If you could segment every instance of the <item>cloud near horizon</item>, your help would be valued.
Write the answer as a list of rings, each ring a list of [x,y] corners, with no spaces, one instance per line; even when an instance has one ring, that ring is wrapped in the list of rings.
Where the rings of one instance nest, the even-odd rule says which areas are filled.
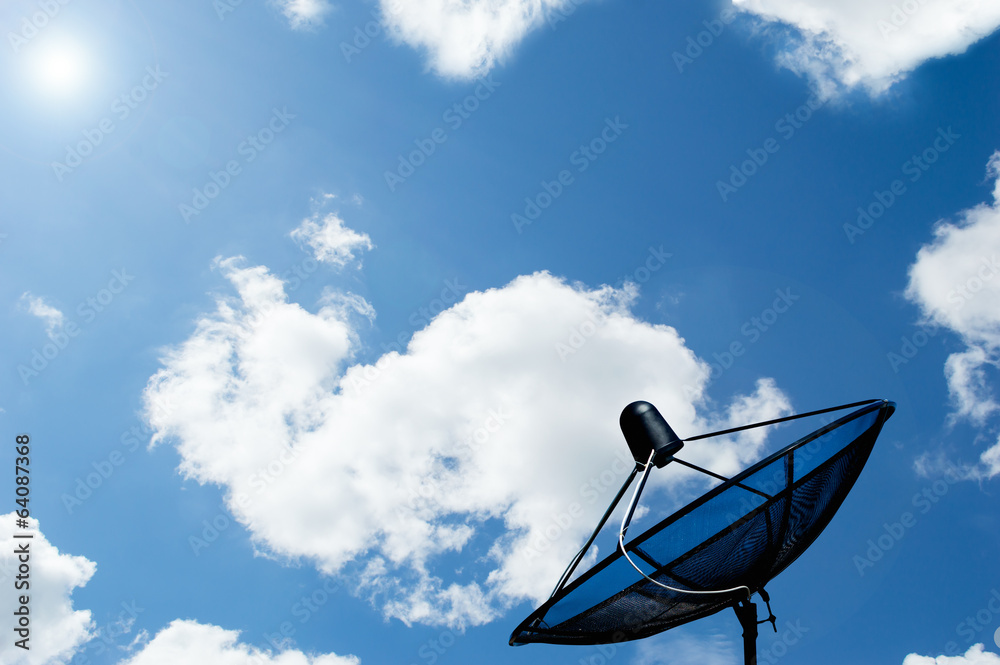
[[[240,631],[227,630],[215,625],[203,624],[193,620],[176,619],[163,629],[136,653],[120,661],[118,665],[344,665],[360,665],[360,660],[354,656],[339,656],[335,654],[319,654],[309,655],[297,650],[290,649],[274,652],[238,642]]]
[[[984,644],[973,644],[964,655],[929,657],[911,653],[904,658],[903,665],[1000,665],[1000,656],[992,652],[984,651]]]

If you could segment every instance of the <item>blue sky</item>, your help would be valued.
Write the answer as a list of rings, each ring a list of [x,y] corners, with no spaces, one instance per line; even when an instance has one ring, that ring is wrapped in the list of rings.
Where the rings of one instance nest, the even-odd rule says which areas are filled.
[[[31,436],[32,650],[24,652],[5,629],[0,661],[13,664],[304,663],[618,663],[632,665],[739,662],[740,628],[731,612],[616,648],[507,647],[509,633],[547,594],[628,471],[617,416],[635,398],[653,402],[681,435],[873,397],[893,399],[898,405],[855,489],[817,543],[768,587],[780,631],[760,633],[760,662],[986,665],[1000,662],[1000,514],[997,509],[1000,331],[1000,98],[997,94],[1000,12],[993,2],[774,0],[684,4],[582,0],[471,0],[459,7],[439,0],[207,2],[185,7],[128,0],[11,0],[0,7],[5,102],[0,109],[0,292],[4,332],[0,417],[12,467],[16,434]],[[787,442],[799,430],[690,443],[689,460],[732,474]],[[671,470],[653,474],[645,525],[707,489],[701,478]],[[14,612],[14,514],[4,518],[0,608]]]

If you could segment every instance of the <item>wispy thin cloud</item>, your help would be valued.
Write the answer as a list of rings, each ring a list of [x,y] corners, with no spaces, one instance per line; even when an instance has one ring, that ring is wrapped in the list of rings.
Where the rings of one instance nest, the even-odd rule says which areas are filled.
[[[65,320],[65,316],[60,310],[48,303],[41,297],[35,296],[29,292],[25,292],[20,299],[22,306],[31,314],[41,319],[45,324],[47,336],[52,337],[56,331],[62,328]]]

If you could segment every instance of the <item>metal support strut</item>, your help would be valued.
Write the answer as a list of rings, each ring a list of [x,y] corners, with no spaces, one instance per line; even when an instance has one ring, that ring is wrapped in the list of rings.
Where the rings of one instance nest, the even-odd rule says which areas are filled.
[[[632,482],[641,467],[637,464],[632,470],[596,527],[590,537],[578,553],[569,564],[560,578],[552,592],[550,598],[555,596],[569,580],[578,565],[619,502]]]

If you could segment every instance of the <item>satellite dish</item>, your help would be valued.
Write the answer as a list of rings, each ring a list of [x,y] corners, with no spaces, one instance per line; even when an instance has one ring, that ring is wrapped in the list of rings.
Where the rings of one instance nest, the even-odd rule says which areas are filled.
[[[732,607],[743,628],[745,663],[756,664],[757,624],[775,621],[764,586],[803,553],[828,524],[857,479],[884,424],[895,410],[895,403],[885,400],[868,400],[687,438],[681,441],[651,403],[635,401],[624,409],[619,424],[637,463],[589,539],[564,572],[548,600],[535,610],[513,631],[509,643],[513,646],[535,643],[588,645],[614,643],[643,638]],[[675,457],[687,442],[855,407],[854,411],[810,433],[729,479]],[[723,482],[626,543],[624,538],[650,470],[675,461]],[[572,574],[634,479],[642,472],[619,530],[618,549],[571,582]],[[768,606],[768,619],[758,620],[753,595],[757,593]]]

